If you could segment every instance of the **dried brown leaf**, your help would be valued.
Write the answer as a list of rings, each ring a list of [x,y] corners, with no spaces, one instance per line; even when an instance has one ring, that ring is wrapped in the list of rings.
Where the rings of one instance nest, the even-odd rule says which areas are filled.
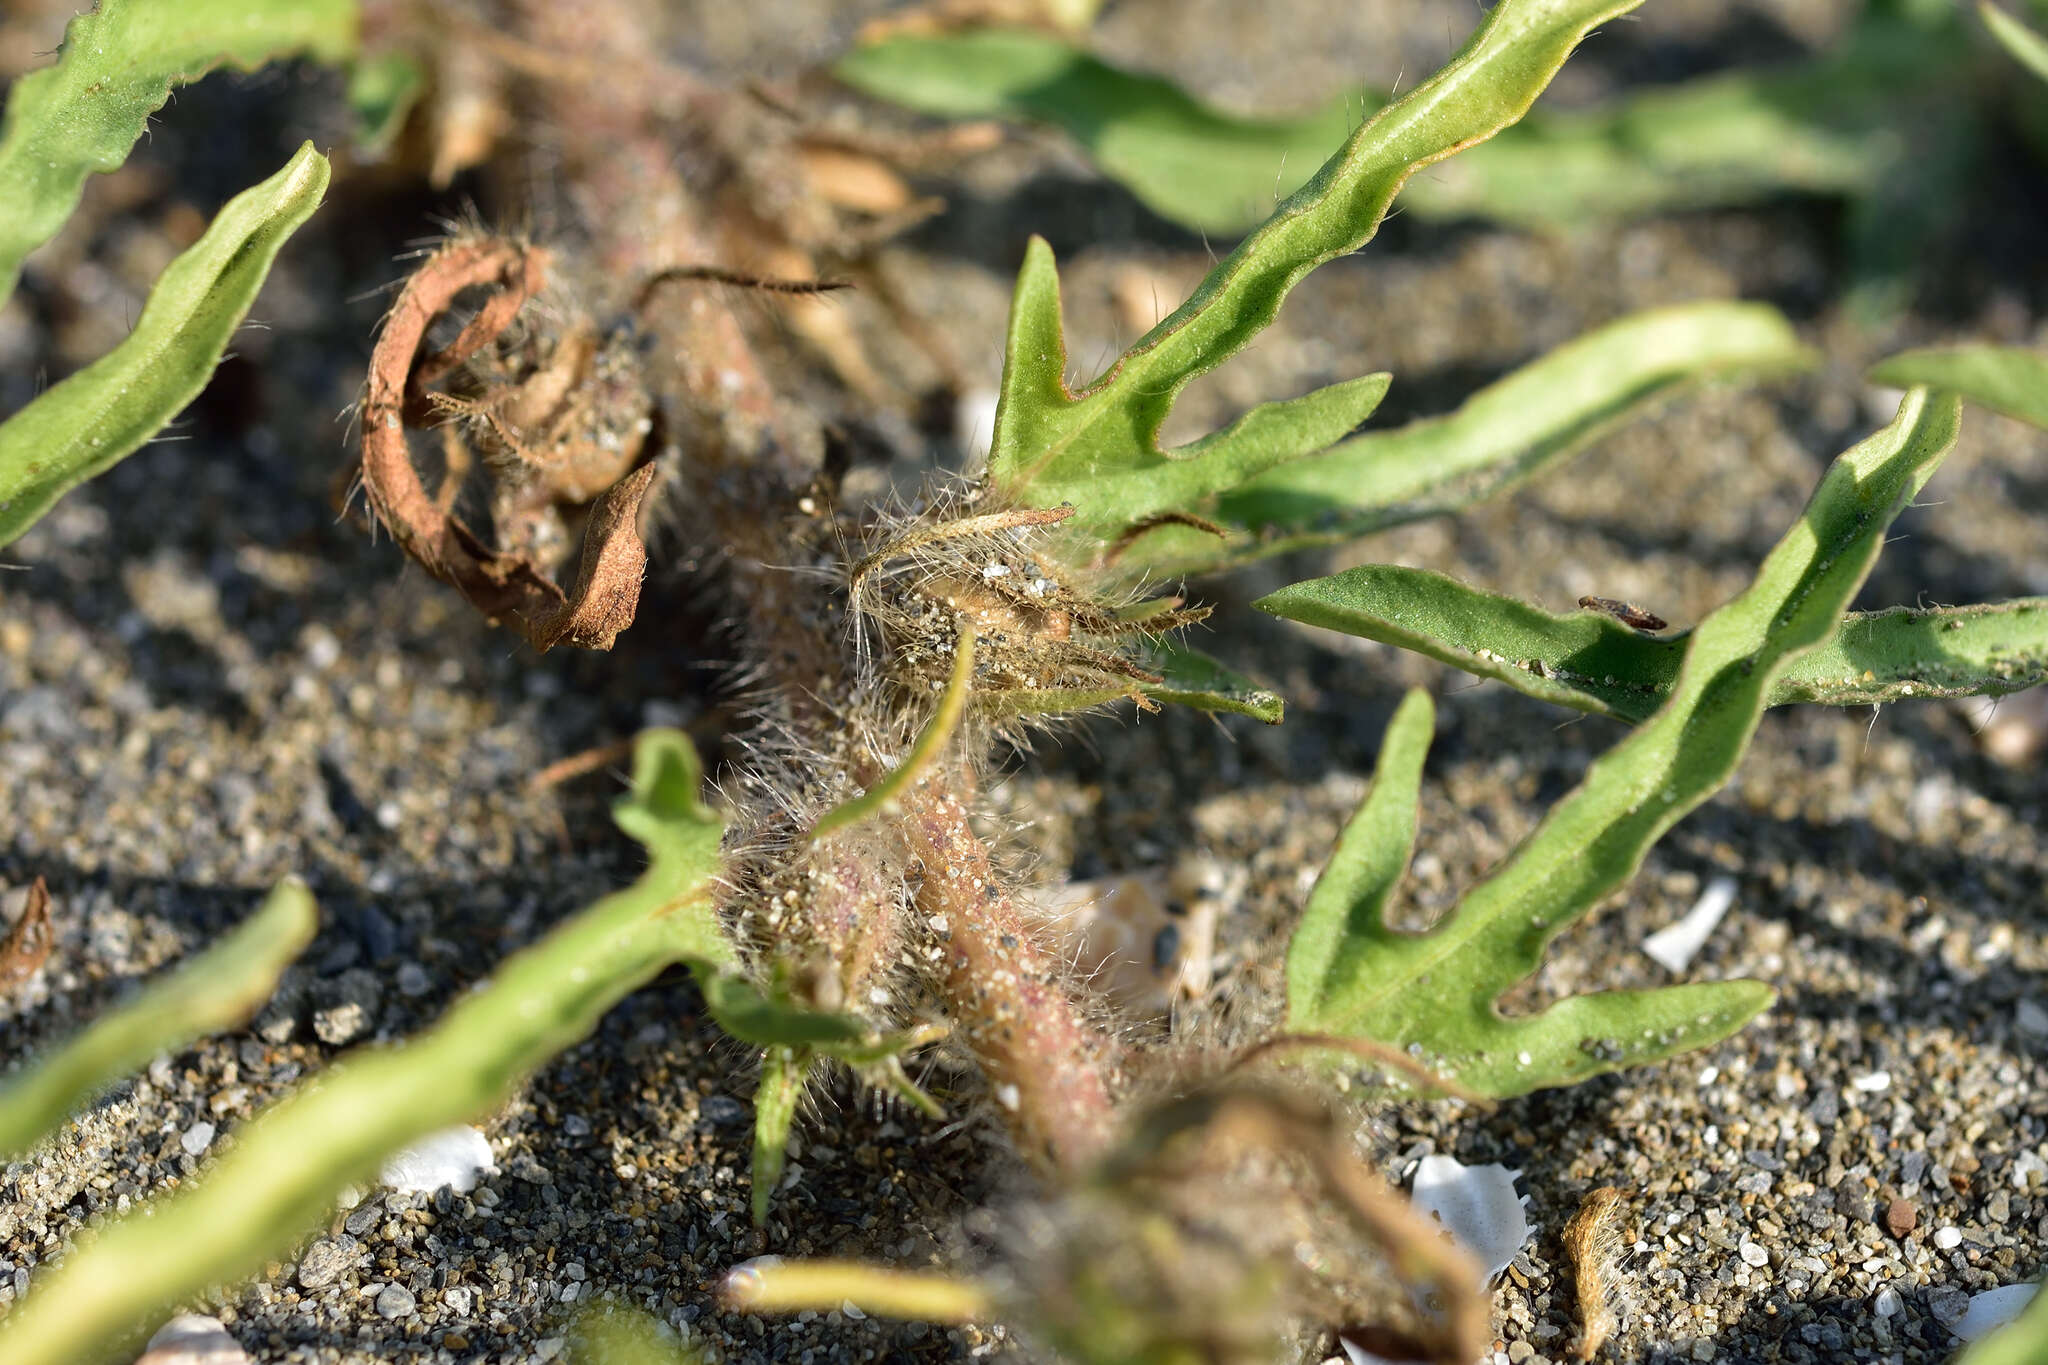
[[[27,982],[47,961],[54,943],[54,935],[49,920],[49,897],[45,879],[39,876],[30,887],[22,913],[0,944],[0,991],[9,991]]]

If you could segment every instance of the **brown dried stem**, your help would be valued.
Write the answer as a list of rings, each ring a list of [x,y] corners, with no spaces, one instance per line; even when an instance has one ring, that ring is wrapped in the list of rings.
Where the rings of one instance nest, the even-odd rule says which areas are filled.
[[[1179,1134],[1195,1131],[1297,1157],[1307,1163],[1323,1189],[1367,1240],[1386,1254],[1407,1286],[1427,1293],[1433,1313],[1422,1344],[1439,1365],[1465,1365],[1485,1355],[1492,1333],[1480,1265],[1356,1156],[1327,1113],[1298,1098],[1242,1086],[1212,1089],[1175,1100],[1152,1112],[1121,1151],[1105,1163],[1100,1178],[1115,1185],[1135,1178]]]
[[[519,308],[545,284],[548,256],[538,248],[499,239],[457,240],[436,253],[413,275],[386,320],[372,359],[363,410],[363,478],[373,509],[407,554],[437,578],[452,585],[486,616],[505,619],[540,651],[562,642],[604,650],[633,619],[647,558],[636,521],[654,472],[650,464],[633,471],[603,494],[593,506],[585,531],[581,561],[573,586],[566,594],[527,557],[494,551],[422,486],[406,438],[406,400],[424,384],[475,353],[509,327]],[[449,347],[414,365],[427,329],[465,289],[490,287],[497,290]]]

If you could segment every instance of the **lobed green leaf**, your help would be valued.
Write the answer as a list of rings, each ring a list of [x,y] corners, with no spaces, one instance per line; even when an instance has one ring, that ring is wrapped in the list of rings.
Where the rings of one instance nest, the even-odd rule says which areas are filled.
[[[200,239],[164,269],[129,336],[104,357],[52,387],[0,426],[0,547],[18,537],[71,487],[100,473],[141,446],[200,393],[256,295],[279,248],[319,205],[329,180],[329,163],[307,143],[278,174],[230,200]]]
[[[1542,700],[1635,723],[1646,720],[1670,699],[1690,636],[1644,634],[1597,610],[1558,614],[1424,570],[1375,564],[1283,588],[1254,604],[1274,615],[1410,649]],[[1916,698],[2004,695],[2048,682],[2048,598],[2025,598],[1984,605],[1848,613],[1825,642],[1790,662],[1769,688],[1766,704],[1869,705]]]
[[[1385,901],[1383,859],[1369,833],[1347,834],[1324,877],[1335,889],[1312,900],[1316,922],[1297,970],[1290,945],[1290,1031],[1366,1037],[1417,1053],[1421,1063],[1473,1090],[1505,1097],[1663,1058],[1722,1038],[1773,1001],[1774,993],[1762,983],[1739,981],[1579,996],[1527,1017],[1503,1018],[1496,1005],[1503,992],[1536,971],[1549,940],[1629,880],[1656,839],[1728,780],[1753,735],[1773,682],[1795,657],[1828,641],[1878,553],[1885,530],[1953,445],[1960,417],[1957,399],[1917,389],[1907,393],[1895,422],[1834,461],[1800,519],[1765,560],[1749,588],[1707,618],[1691,636],[1668,703],[1600,760],[1509,859],[1427,933],[1407,936],[1389,928],[1376,907]],[[1389,796],[1370,797],[1358,820],[1387,825],[1404,802],[1423,728],[1418,705],[1396,727]],[[1330,924],[1341,916],[1345,935],[1365,934],[1368,947],[1332,955]]]
[[[1254,413],[1236,430],[1172,454],[1157,447],[1157,432],[1184,385],[1237,352],[1272,321],[1287,293],[1315,266],[1359,247],[1372,236],[1396,194],[1416,171],[1489,137],[1520,117],[1588,30],[1633,7],[1634,0],[1502,0],[1445,68],[1359,128],[1321,169],[1218,265],[1185,303],[1125,353],[1102,379],[1076,394],[1067,390],[1058,283],[1049,246],[1035,238],[1028,249],[1013,302],[988,468],[991,491],[999,503],[1048,507],[1072,500],[1079,510],[1068,526],[1077,534],[1106,541],[1195,497],[1212,495],[1325,446],[1370,413],[1385,383],[1369,376]]]
[[[1407,871],[1417,834],[1420,781],[1434,726],[1434,705],[1428,693],[1416,688],[1405,696],[1385,731],[1368,795],[1345,829],[1292,934],[1286,960],[1287,1029],[1294,1033],[1331,1033],[1347,1024],[1349,998],[1365,959],[1387,935],[1385,907]]]
[[[0,1356],[13,1365],[72,1365],[132,1358],[132,1346],[170,1305],[204,1288],[250,1273],[319,1224],[344,1185],[369,1179],[388,1154],[440,1128],[475,1118],[501,1103],[530,1072],[589,1033],[606,1009],[673,961],[703,950],[722,827],[697,796],[702,772],[687,740],[677,731],[649,731],[637,743],[632,792],[614,807],[617,823],[647,848],[652,865],[635,885],[605,898],[503,964],[488,985],[459,1001],[432,1030],[396,1048],[360,1050],[241,1128],[213,1166],[179,1189],[114,1220],[35,1278],[29,1293],[0,1324]]]
[[[336,64],[355,54],[359,16],[356,0],[101,0],[94,11],[71,20],[57,61],[14,82],[0,126],[0,304],[11,294],[25,255],[54,235],[76,206],[88,175],[116,170],[176,85],[192,82],[223,64],[248,69],[294,54]]]
[[[1505,491],[1572,458],[1628,420],[1699,384],[1731,376],[1778,374],[1808,367],[1813,359],[1781,314],[1764,304],[1712,301],[1641,311],[1588,332],[1476,392],[1451,413],[1365,434],[1259,475],[1203,503],[1180,507],[1230,531],[1227,541],[1171,523],[1149,531],[1127,551],[1126,561],[1155,571],[1196,572],[1271,554],[1346,541],[1413,520],[1453,513]]]
[[[271,996],[284,969],[311,942],[318,928],[317,908],[305,884],[293,878],[278,883],[255,914],[221,942],[147,987],[138,997],[109,1011],[48,1057],[32,1061],[0,1089],[0,1159],[25,1152],[95,1093],[163,1053],[175,1052],[198,1038],[238,1025],[255,1013]]]
[[[2021,348],[1971,344],[1955,346],[1922,348],[1899,353],[1871,367],[1867,375],[1873,382],[1903,388],[1919,385],[1948,389],[2002,414],[2048,430],[2048,355]]]

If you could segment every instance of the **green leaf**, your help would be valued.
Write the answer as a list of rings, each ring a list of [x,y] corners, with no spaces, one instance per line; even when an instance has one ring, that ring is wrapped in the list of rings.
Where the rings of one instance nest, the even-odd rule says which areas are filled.
[[[1337,888],[1314,899],[1316,930],[1304,941],[1298,970],[1290,946],[1289,1030],[1365,1037],[1411,1051],[1423,1065],[1474,1090],[1505,1097],[1663,1058],[1721,1039],[1770,1003],[1774,992],[1760,983],[1741,981],[1576,996],[1529,1017],[1505,1018],[1497,1010],[1499,996],[1535,971],[1550,939],[1627,882],[1656,838],[1728,781],[1753,734],[1773,681],[1799,653],[1827,642],[1877,554],[1886,528],[1953,445],[1960,417],[1957,399],[1916,389],[1907,394],[1894,423],[1835,460],[1797,523],[1766,559],[1748,589],[1706,619],[1692,635],[1668,704],[1601,759],[1506,862],[1424,935],[1398,934],[1383,919],[1385,860],[1369,830],[1348,831],[1326,876]],[[1376,789],[1357,821],[1392,824],[1422,731],[1416,707],[1395,727],[1388,796]],[[1341,917],[1347,936],[1364,936],[1365,945],[1332,953],[1330,921]],[[1367,903],[1352,909],[1351,886]]]
[[[965,710],[969,698],[975,659],[975,634],[964,622],[958,633],[949,678],[938,703],[904,760],[863,792],[824,813],[807,836],[813,842],[824,839],[830,833],[864,821],[889,808],[941,756]]]
[[[1690,636],[1644,634],[1597,610],[1561,614],[1474,588],[1426,570],[1375,564],[1286,587],[1254,604],[1277,616],[1410,649],[1542,700],[1635,723],[1646,719],[1668,700]],[[1767,692],[1767,704],[1871,705],[1914,698],[2004,695],[2048,682],[2048,598],[2026,598],[1978,606],[1917,609],[1903,607],[1846,615],[1826,642],[1789,663]]]
[[[1431,219],[1473,216],[1551,230],[1675,209],[1746,203],[1788,192],[1854,196],[1873,188],[1898,160],[1887,101],[1928,66],[1924,36],[1916,51],[1884,24],[1860,28],[1843,51],[1810,63],[1717,76],[1639,91],[1592,110],[1537,115],[1403,190],[1403,207]],[[1359,123],[1389,102],[1385,92],[1361,88],[1296,116],[1248,118],[1213,109],[1160,77],[1122,70],[1047,34],[1026,31],[982,30],[936,35],[899,35],[856,48],[834,68],[838,78],[869,95],[932,116],[1038,122],[1055,126],[1073,138],[1097,168],[1159,214],[1196,231],[1241,232],[1263,221],[1277,197],[1293,192]]]
[[[580,1311],[568,1335],[568,1365],[701,1365],[704,1356],[679,1342],[673,1329],[649,1314],[611,1301]]]
[[[1962,27],[1944,2],[1917,16],[1873,7],[1839,44],[1816,59],[1639,90],[1590,110],[1539,113],[1402,189],[1402,208],[1427,218],[1481,217],[1549,232],[1672,210],[1754,203],[1791,193],[1851,198],[1848,233],[1857,307],[1867,313],[1900,303],[1914,263],[1976,168],[1988,129],[1970,97],[1980,85]],[[1212,110],[1166,81],[1117,69],[1042,33],[986,32],[893,38],[857,49],[838,68],[842,79],[874,96],[939,116],[1020,119],[1053,124],[1075,139],[1100,169],[1157,212],[1202,232],[1242,231],[1260,223],[1274,198],[1294,192],[1325,153],[1362,119],[1388,102],[1382,91],[1360,90],[1295,117],[1247,119]]]
[[[1427,692],[1417,689],[1408,692],[1385,732],[1368,796],[1346,827],[1290,938],[1286,962],[1287,1029],[1295,1033],[1326,1033],[1325,1021],[1341,1020],[1363,962],[1385,935],[1385,906],[1408,868],[1417,833],[1420,781],[1434,726],[1434,706]]]
[[[276,886],[254,915],[220,943],[148,986],[137,998],[110,1011],[48,1057],[34,1061],[0,1088],[0,1159],[18,1156],[56,1127],[94,1093],[162,1053],[174,1053],[196,1039],[241,1024],[269,999],[284,968],[312,941],[318,925],[317,907],[303,882],[289,878]]]
[[[1956,1365],[2048,1365],[2048,1292],[2038,1288],[2019,1317],[1998,1331],[1974,1344],[1957,1359]]]
[[[178,256],[158,279],[131,334],[109,354],[43,393],[0,426],[0,546],[13,541],[74,485],[99,474],[138,448],[200,393],[260,287],[280,246],[319,204],[329,181],[329,164],[307,142],[281,172],[230,200],[198,242]]]
[[[361,1049],[236,1131],[217,1161],[179,1189],[115,1219],[39,1274],[29,1294],[0,1323],[0,1358],[12,1365],[69,1365],[133,1359],[133,1346],[178,1300],[257,1270],[327,1217],[342,1186],[369,1180],[388,1154],[439,1129],[476,1118],[502,1103],[533,1069],[586,1036],[610,1006],[669,964],[700,949],[719,862],[720,823],[696,796],[701,769],[686,739],[676,731],[649,731],[637,741],[632,792],[614,807],[619,826],[646,846],[652,866],[633,886],[601,900],[502,964],[488,984],[459,1001],[432,1030],[398,1047]]]
[[[1127,686],[1049,690],[1020,689],[1012,692],[983,692],[979,703],[996,715],[1066,714],[1128,698],[1132,688],[1154,701],[1184,705],[1200,710],[1247,715],[1271,725],[1282,722],[1285,702],[1279,695],[1174,638],[1164,637],[1144,642],[1134,651],[1133,662],[1162,678],[1159,682],[1134,681]]]
[[[57,63],[24,76],[13,85],[0,129],[0,304],[11,294],[24,256],[54,235],[77,204],[87,175],[116,170],[176,85],[192,82],[223,64],[248,69],[298,53],[329,64],[348,60],[357,48],[358,8],[354,0],[101,0],[96,10],[70,21]]]
[[[787,1147],[796,1112],[813,1066],[813,1055],[795,1048],[772,1047],[765,1054],[755,1096],[755,1139],[751,1169],[751,1210],[755,1228],[764,1226],[786,1164]]]
[[[1065,348],[1051,248],[1036,238],[1028,249],[1015,294],[987,473],[996,502],[1045,508],[1070,500],[1080,509],[1068,524],[1078,535],[1109,541],[1151,516],[1222,491],[1281,463],[1319,450],[1370,412],[1384,386],[1377,376],[1356,380],[1249,415],[1240,428],[1171,455],[1159,449],[1156,434],[1184,385],[1238,351],[1273,320],[1286,294],[1315,266],[1359,247],[1372,236],[1394,196],[1416,171],[1491,136],[1522,115],[1588,29],[1633,7],[1634,0],[1502,0],[1447,66],[1357,130],[1328,162],[1211,272],[1191,298],[1125,353],[1104,378],[1075,395],[1064,386]]]
[[[412,108],[425,91],[427,77],[417,60],[403,53],[391,52],[358,60],[350,70],[346,99],[357,120],[357,146],[372,156],[385,154],[400,133]]]
[[[1910,350],[1885,359],[1867,371],[1872,382],[1903,388],[1919,385],[1949,389],[1972,401],[2005,415],[2048,430],[2048,355],[2020,348],[1975,344]]]
[[[1977,12],[1994,37],[2011,55],[2030,71],[2044,80],[2048,80],[2048,40],[1989,0],[1979,0]]]
[[[1152,210],[1193,230],[1238,233],[1266,218],[1280,196],[1297,188],[1384,98],[1349,95],[1302,116],[1272,119],[1242,118],[1212,110],[1165,79],[1123,71],[1044,33],[1025,30],[981,29],[933,35],[899,35],[856,47],[833,68],[836,77],[864,93],[919,112],[950,118],[997,118],[1053,124],[1075,139],[1102,173],[1123,185]]]
[[[1345,541],[1413,520],[1453,513],[1507,490],[1575,456],[1625,422],[1703,382],[1730,377],[1782,373],[1808,367],[1813,358],[1778,311],[1762,304],[1710,301],[1637,312],[1584,334],[1480,390],[1450,413],[1362,435],[1254,478],[1208,502],[1181,507],[1232,532],[1228,541],[1171,523],[1149,531],[1128,550],[1125,562],[1162,572],[1195,572],[1270,554]]]

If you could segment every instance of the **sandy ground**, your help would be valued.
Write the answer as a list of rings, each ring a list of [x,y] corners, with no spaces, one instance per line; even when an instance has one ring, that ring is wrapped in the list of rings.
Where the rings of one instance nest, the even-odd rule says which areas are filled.
[[[522,781],[549,761],[657,722],[686,724],[718,756],[717,664],[699,589],[665,572],[616,654],[533,657],[332,513],[329,496],[379,297],[438,204],[366,174],[344,182],[280,265],[228,367],[175,433],[74,495],[9,552],[0,600],[0,907],[41,874],[56,897],[57,952],[0,1021],[0,1058],[25,1059],[236,921],[286,872],[314,884],[326,927],[254,1026],[161,1060],[28,1159],[0,1170],[0,1312],[81,1227],[193,1174],[248,1115],[352,1043],[413,1033],[510,950],[635,872],[635,853],[603,817],[615,776],[533,796]],[[1735,783],[1663,842],[1631,890],[1562,940],[1526,998],[1672,979],[1640,946],[1723,874],[1739,894],[1690,974],[1771,981],[1779,1006],[1721,1048],[1475,1116],[1454,1105],[1388,1110],[1369,1138],[1393,1166],[1430,1151],[1519,1168],[1536,1234],[1497,1292],[1501,1359],[1559,1360],[1572,1340],[1556,1235],[1588,1189],[1614,1183],[1633,1191],[1617,1361],[1941,1361],[1964,1296],[2048,1269],[2048,950],[2041,770],[1991,762],[1955,708],[1773,713]],[[1350,554],[1433,567],[1558,607],[1597,591],[1689,623],[1731,594],[1797,511],[1829,456],[1890,416],[1858,369],[1897,344],[1959,335],[2048,344],[2040,170],[2007,150],[1983,214],[1941,260],[1924,304],[1885,335],[1858,333],[1830,305],[1843,280],[1834,209],[1804,203],[1683,216],[1559,240],[1397,219],[1370,250],[1315,275],[1249,355],[1195,388],[1176,419],[1197,431],[1250,404],[1377,368],[1397,376],[1381,422],[1444,409],[1478,383],[1624,310],[1703,296],[1763,297],[1788,309],[1828,362],[1810,378],[1689,397],[1541,483],[1463,520],[1396,531]],[[1005,1348],[1001,1336],[828,1316],[780,1323],[721,1314],[705,1282],[747,1253],[748,1059],[716,1038],[689,987],[668,979],[630,999],[486,1126],[500,1171],[472,1196],[369,1194],[298,1258],[206,1302],[259,1361],[546,1361],[574,1304],[609,1296],[646,1307],[731,1360],[954,1359]],[[1326,562],[1293,560],[1201,587],[1220,607],[1206,647],[1259,673],[1289,700],[1284,727],[1182,714],[1098,719],[1014,766],[997,795],[1041,881],[1156,871],[1201,888],[1225,924],[1225,982],[1240,994],[1272,970],[1252,953],[1293,915],[1352,804],[1403,687],[1428,685],[1442,700],[1406,914],[1438,911],[1517,841],[1619,733],[1383,648],[1271,622],[1244,604]],[[167,203],[211,209],[308,137],[339,137],[332,78],[293,69],[189,90],[166,115],[124,184],[96,187],[97,225],[65,239],[0,318],[0,412],[117,337],[160,261]],[[1204,244],[1149,216],[1048,137],[1027,137],[948,188],[955,208],[890,257],[973,375],[994,382],[1008,281],[1031,230],[1060,250],[1076,358],[1130,339],[1111,298],[1134,273],[1185,290],[1209,259]],[[963,1214],[1015,1186],[978,1116],[936,1125],[841,1090],[810,1117],[770,1236],[775,1250],[933,1262],[956,1251]],[[1470,23],[1469,5],[1291,3],[1256,23],[1247,7],[1148,0],[1112,11],[1102,45],[1246,108],[1430,68]],[[2040,541],[2048,436],[1972,411],[1961,447],[1899,530],[1861,606],[2048,592]],[[1801,49],[1840,22],[1838,5],[1652,5],[1566,74],[1565,97]],[[856,16],[790,4],[713,7],[691,62],[776,75],[834,49]],[[915,354],[884,339],[882,357],[920,383]]]

